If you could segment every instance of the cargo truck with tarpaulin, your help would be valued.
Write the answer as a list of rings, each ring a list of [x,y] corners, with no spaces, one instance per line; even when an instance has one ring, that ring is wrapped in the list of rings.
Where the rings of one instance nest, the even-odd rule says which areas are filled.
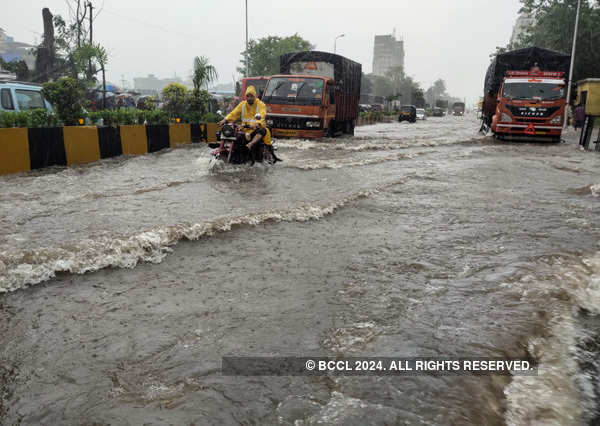
[[[361,64],[336,54],[314,51],[304,51],[285,54],[280,57],[280,74],[270,77],[262,100],[267,106],[267,123],[275,137],[318,138],[325,136],[335,136],[343,133],[353,135],[356,122],[358,117],[361,81]]]
[[[482,115],[482,129],[491,129],[495,137],[501,139],[515,139],[547,141],[560,141],[566,106],[566,85],[570,60],[569,55],[537,47],[531,47],[498,54],[488,68],[485,79]]]

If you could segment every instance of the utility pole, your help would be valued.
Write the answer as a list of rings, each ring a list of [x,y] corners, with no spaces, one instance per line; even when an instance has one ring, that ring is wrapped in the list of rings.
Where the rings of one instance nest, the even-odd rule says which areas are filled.
[[[246,71],[246,77],[249,77],[249,72],[248,51],[248,0],[245,0],[245,4],[246,8],[245,7],[246,16],[245,14],[246,22],[246,41],[245,45],[246,47],[245,51]]]
[[[564,116],[563,130],[567,129],[568,121],[568,111],[571,95],[573,74],[574,68],[574,63],[576,51],[576,45],[578,30],[580,12],[581,0],[578,0],[573,41],[571,56],[570,71],[569,71],[567,92],[566,105]]]
[[[88,1],[89,13],[89,24],[90,46],[93,46],[93,6],[91,1],[92,0]],[[92,62],[90,58],[89,60],[88,67],[88,71],[89,77],[91,80],[92,76]]]

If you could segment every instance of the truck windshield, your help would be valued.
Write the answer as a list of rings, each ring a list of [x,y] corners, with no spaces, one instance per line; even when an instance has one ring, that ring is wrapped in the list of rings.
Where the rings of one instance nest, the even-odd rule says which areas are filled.
[[[549,83],[519,82],[508,82],[504,84],[503,97],[513,99],[529,99],[554,100],[564,98],[565,95],[564,90],[564,84]]]
[[[306,105],[321,105],[323,97],[324,80],[315,78],[277,77],[270,79],[268,84],[262,101],[266,103],[283,104]]]

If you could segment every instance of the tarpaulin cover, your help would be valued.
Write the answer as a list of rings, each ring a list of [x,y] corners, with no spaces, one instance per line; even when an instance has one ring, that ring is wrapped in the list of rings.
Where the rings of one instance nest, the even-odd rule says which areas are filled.
[[[570,55],[550,50],[537,47],[530,47],[516,50],[497,55],[488,68],[485,79],[484,94],[495,94],[498,90],[505,76],[507,71],[525,71],[529,70],[537,64],[541,71],[559,71],[564,72],[566,78],[568,78],[568,74],[570,62]]]

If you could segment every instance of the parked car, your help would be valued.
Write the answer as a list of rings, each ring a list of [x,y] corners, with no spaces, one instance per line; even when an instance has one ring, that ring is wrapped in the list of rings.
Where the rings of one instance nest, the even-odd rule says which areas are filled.
[[[42,86],[38,84],[4,80],[0,80],[0,111],[18,111],[41,108],[52,111],[52,107],[48,101],[44,99],[41,93]]]
[[[405,121],[409,121],[411,123],[415,123],[417,119],[417,109],[415,106],[411,105],[405,105],[401,107],[398,119],[399,122]]]
[[[419,108],[417,108],[416,112],[416,116],[417,120],[425,120],[426,118],[426,116],[425,109]]]

